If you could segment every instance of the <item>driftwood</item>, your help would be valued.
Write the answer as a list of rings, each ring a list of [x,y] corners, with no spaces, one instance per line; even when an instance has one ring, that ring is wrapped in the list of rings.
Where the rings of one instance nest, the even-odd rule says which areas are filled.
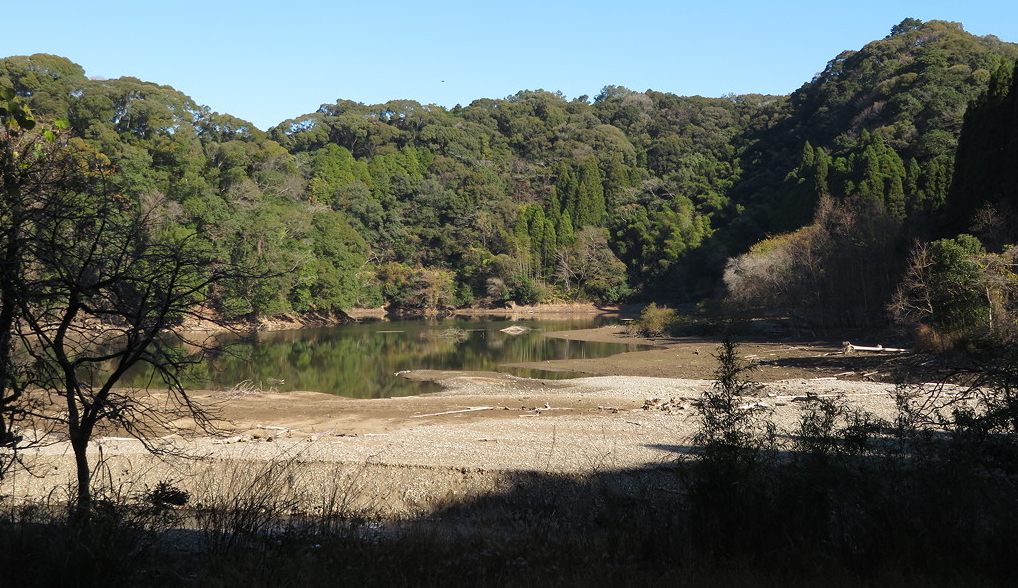
[[[697,398],[673,397],[668,399],[660,398],[651,398],[645,400],[642,410],[659,410],[672,414],[676,411],[683,411],[688,409],[693,406],[699,406],[701,401]]]
[[[475,411],[490,410],[494,410],[494,407],[470,407],[470,408],[459,410],[454,410],[435,413],[428,414],[414,415],[410,415],[410,418],[420,418],[444,415],[449,414],[462,413]]]
[[[247,442],[251,441],[251,437],[247,436],[241,436],[240,435],[222,439],[212,441],[213,444],[229,444]]]
[[[885,347],[881,345],[873,346],[856,346],[847,341],[843,342],[843,353],[848,354],[858,351],[883,352],[898,353],[907,353],[911,351],[903,348],[897,348]]]

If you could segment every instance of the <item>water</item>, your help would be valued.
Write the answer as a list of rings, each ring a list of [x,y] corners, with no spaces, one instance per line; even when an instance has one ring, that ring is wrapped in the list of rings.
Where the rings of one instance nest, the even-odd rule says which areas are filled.
[[[408,381],[395,373],[406,370],[468,370],[501,371],[527,377],[562,378],[576,376],[568,373],[502,368],[502,364],[557,359],[597,358],[642,348],[636,345],[585,342],[545,337],[545,332],[594,327],[606,322],[602,317],[584,317],[570,320],[500,321],[470,321],[462,320],[369,322],[325,328],[259,333],[252,338],[235,341],[225,353],[201,367],[201,372],[187,383],[188,388],[227,389],[245,380],[263,389],[275,388],[280,391],[307,390],[360,398],[376,398],[419,394],[440,389],[436,383]],[[499,330],[510,326],[523,326],[533,330],[518,335],[509,335]],[[145,374],[134,374],[124,385],[143,386]]]

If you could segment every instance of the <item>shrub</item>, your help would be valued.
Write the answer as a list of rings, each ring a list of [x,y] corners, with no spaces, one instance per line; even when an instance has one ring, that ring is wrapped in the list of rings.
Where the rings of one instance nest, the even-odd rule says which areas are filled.
[[[745,362],[738,356],[738,345],[725,337],[714,356],[718,361],[714,383],[702,396],[699,414],[699,428],[693,440],[701,448],[706,459],[739,460],[749,456],[769,442],[767,432],[770,428],[767,423],[762,423],[753,411],[741,407],[742,397],[755,383],[745,375],[756,367]]]
[[[635,322],[634,327],[636,334],[648,337],[660,337],[670,334],[672,329],[676,322],[677,318],[677,314],[675,310],[670,308],[651,303],[641,312],[639,321]]]

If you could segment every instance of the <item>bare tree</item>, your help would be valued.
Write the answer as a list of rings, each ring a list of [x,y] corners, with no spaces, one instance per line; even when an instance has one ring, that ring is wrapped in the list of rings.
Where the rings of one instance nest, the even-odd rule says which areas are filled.
[[[241,275],[233,266],[218,263],[196,235],[165,230],[138,200],[115,192],[109,183],[113,168],[105,157],[73,139],[66,141],[54,133],[30,134],[0,125],[0,342],[0,434],[8,459],[19,449],[41,442],[47,432],[61,431],[73,448],[77,477],[76,516],[87,521],[92,505],[91,470],[87,450],[96,433],[114,427],[141,440],[150,451],[165,451],[154,442],[154,432],[171,428],[182,416],[203,429],[211,426],[210,415],[189,397],[182,384],[183,374],[209,347],[205,340],[189,341],[191,352],[181,351],[179,326],[188,318],[212,319],[210,300],[218,283]],[[118,384],[130,369],[147,363],[164,393],[120,388]]]
[[[625,266],[609,247],[607,230],[591,227],[585,227],[576,234],[574,243],[568,246],[559,248],[556,252],[556,279],[568,289],[578,287],[589,297],[598,302],[616,303],[630,293],[625,272]]]
[[[916,241],[913,246],[906,271],[901,283],[895,293],[889,308],[895,321],[899,324],[914,328],[932,318],[935,312],[933,293],[937,285],[932,269],[935,264],[927,242]]]

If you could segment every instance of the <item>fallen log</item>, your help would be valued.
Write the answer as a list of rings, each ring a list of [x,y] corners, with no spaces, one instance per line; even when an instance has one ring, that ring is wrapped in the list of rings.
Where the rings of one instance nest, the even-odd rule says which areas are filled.
[[[898,353],[907,353],[911,351],[904,348],[899,348],[885,347],[881,345],[873,346],[856,346],[847,341],[843,343],[843,353],[848,354],[858,351],[883,352]]]

